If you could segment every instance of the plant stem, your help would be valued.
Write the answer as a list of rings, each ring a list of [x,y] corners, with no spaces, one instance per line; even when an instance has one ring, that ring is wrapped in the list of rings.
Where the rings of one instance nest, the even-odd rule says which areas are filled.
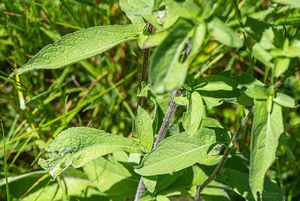
[[[181,91],[179,90],[175,90],[173,93],[173,98],[168,107],[168,109],[164,118],[162,124],[160,128],[157,136],[153,145],[152,150],[156,149],[160,142],[164,139],[166,132],[168,126],[176,110],[176,104],[175,99],[176,97],[181,95]],[[145,186],[142,180],[142,178],[141,177],[137,188],[137,189],[134,201],[138,201],[140,197],[144,192],[145,190]]]
[[[235,146],[237,140],[246,125],[248,120],[251,116],[253,112],[253,107],[244,118],[242,121],[242,122],[232,138],[231,143],[232,141],[232,145],[227,147],[221,160],[215,168],[211,174],[203,183],[203,184],[198,186],[194,197],[194,200],[197,201],[200,199],[200,194],[207,185],[213,180],[214,180],[221,170],[226,162],[227,159],[229,155]]]
[[[145,186],[143,182],[142,178],[140,178],[137,189],[135,196],[134,201],[139,201],[139,199],[144,192],[145,190]]]
[[[148,78],[148,68],[150,52],[150,49],[144,49],[143,53],[143,57],[142,72],[142,76],[141,83],[143,82],[147,82]],[[150,35],[151,34],[154,32],[154,27],[150,24],[148,24],[147,29]],[[146,102],[146,98],[144,97],[143,97],[139,99],[139,104],[140,106],[144,106]]]
[[[176,110],[176,105],[175,98],[181,95],[181,91],[179,90],[175,90],[173,93],[173,98],[168,107],[168,109],[164,118],[162,124],[160,128],[156,139],[153,145],[153,149],[156,149],[159,143],[164,139],[167,128],[168,124],[169,126],[170,121],[174,114]]]

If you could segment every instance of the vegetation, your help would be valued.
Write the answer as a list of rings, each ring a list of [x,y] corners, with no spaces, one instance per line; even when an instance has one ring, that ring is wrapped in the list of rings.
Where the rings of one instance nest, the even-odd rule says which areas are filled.
[[[160,200],[251,200],[298,200],[300,196],[299,142],[300,124],[299,105],[300,95],[300,73],[299,69],[300,47],[300,3],[296,0],[253,1],[249,0],[122,0],[118,1],[80,0],[44,0],[16,1],[4,0],[0,2],[0,82],[1,174],[0,196],[2,200]]]

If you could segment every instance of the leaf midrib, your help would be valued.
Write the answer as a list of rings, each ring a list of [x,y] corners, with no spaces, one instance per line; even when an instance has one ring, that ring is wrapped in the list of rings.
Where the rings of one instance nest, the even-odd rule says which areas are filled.
[[[155,163],[152,163],[148,165],[143,166],[140,170],[146,167],[149,168],[147,167],[151,166],[149,167],[154,166],[162,162],[163,161],[163,162],[170,161],[175,160],[173,159],[179,158],[183,156],[192,152],[194,152],[198,151],[198,150],[210,145],[211,144],[207,144],[196,148],[180,154],[175,156],[175,157],[170,158],[166,159],[167,160],[161,160]]]

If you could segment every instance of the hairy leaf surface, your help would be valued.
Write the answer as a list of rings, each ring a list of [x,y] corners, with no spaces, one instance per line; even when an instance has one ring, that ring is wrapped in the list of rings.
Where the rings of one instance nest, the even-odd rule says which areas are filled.
[[[183,123],[183,125],[185,129],[188,133],[192,134],[196,133],[200,126],[201,121],[204,114],[204,108],[203,101],[201,95],[197,92],[192,92],[187,111],[184,116]]]
[[[175,26],[169,35],[161,44],[156,50],[153,55],[150,65],[149,77],[153,90],[158,93],[162,93],[180,87],[184,83],[188,67],[188,62],[184,62],[180,61],[183,52],[190,32],[193,26],[187,21],[180,20]]]
[[[147,176],[173,173],[197,163],[208,165],[212,165],[217,163],[221,157],[218,150],[219,146],[213,146],[219,143],[226,143],[227,135],[226,131],[215,121],[211,119],[204,119],[201,127],[197,134],[191,135],[187,132],[175,134],[165,139],[154,151],[149,154],[145,156],[141,166],[136,168],[135,172],[144,176]]]
[[[92,128],[84,127],[77,127],[68,129],[60,133],[45,150],[53,154],[48,160],[40,159],[39,164],[46,170],[55,178],[71,165],[76,168],[81,167],[91,160],[110,153],[117,151],[124,151],[137,153],[141,152],[139,147],[133,142],[121,136],[116,135],[112,135],[103,131]]]
[[[154,0],[120,0],[119,2],[122,9],[126,14],[133,15],[138,15],[151,14],[154,4]]]
[[[253,195],[256,199],[258,194],[262,195],[263,190],[265,173],[272,164],[275,159],[275,155],[278,143],[278,139],[284,130],[283,126],[282,109],[278,104],[274,103],[271,112],[268,112],[267,106],[267,101],[260,101],[256,100],[254,107],[254,115],[251,139],[250,167],[250,185]]]
[[[107,50],[117,45],[122,42],[130,40],[136,39],[139,34],[141,34],[142,30],[140,30],[139,26],[131,25],[112,25],[108,26],[100,26],[84,29],[68,34],[64,36],[54,43],[46,46],[41,50],[30,60],[19,69],[17,71],[18,75],[24,73],[28,71],[39,69],[53,69],[60,68],[66,65],[71,64],[84,59],[94,56]]]
[[[247,88],[247,90],[245,92],[246,95],[254,99],[267,99],[269,96],[270,95],[267,88],[263,86],[258,85],[254,85]]]
[[[203,91],[214,91],[212,92],[219,91],[230,91],[235,90],[233,89],[237,87],[237,82],[232,79],[229,77],[221,75],[213,75],[206,77],[202,78],[198,81],[197,82],[193,88],[196,90]]]
[[[148,151],[150,151],[152,147],[153,141],[153,134],[152,121],[150,117],[147,112],[143,108],[139,106],[137,110],[137,113],[135,123],[135,132],[140,141],[140,144]]]

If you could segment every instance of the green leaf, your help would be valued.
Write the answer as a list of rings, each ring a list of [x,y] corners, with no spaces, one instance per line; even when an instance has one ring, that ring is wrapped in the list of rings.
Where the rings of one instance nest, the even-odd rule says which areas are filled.
[[[276,58],[275,61],[274,69],[273,70],[273,74],[275,77],[279,77],[281,75],[288,69],[290,62],[290,58]]]
[[[247,74],[243,74],[235,78],[239,85],[238,87],[243,89],[244,88],[250,88],[254,86],[254,85],[263,86],[265,85],[260,81],[252,77],[251,75]]]
[[[200,79],[193,87],[194,90],[205,91],[214,91],[212,92],[219,91],[230,91],[235,90],[233,89],[237,87],[237,82],[232,79],[229,77],[221,75],[210,75],[212,76],[205,77]]]
[[[269,50],[277,48],[282,48],[284,43],[284,37],[280,32],[275,29],[271,27],[267,28],[266,28],[263,33],[260,42],[259,40],[259,44],[266,50]]]
[[[153,195],[146,192],[147,193],[142,194],[142,195],[139,200],[140,201],[156,201],[156,197]]]
[[[203,99],[207,108],[210,109],[220,105],[223,103],[223,100],[219,98],[210,97],[206,96],[202,96]]]
[[[295,8],[300,8],[300,4],[299,0],[272,0],[275,2],[283,4],[289,5]]]
[[[210,34],[218,41],[230,47],[239,48],[243,45],[243,40],[237,36],[235,32],[228,26],[222,22],[219,18],[215,17],[213,20],[208,23],[208,29]]]
[[[253,54],[253,56],[256,58],[260,61],[265,65],[269,67],[273,67],[274,65],[271,61],[273,58],[271,54],[266,50],[258,43],[257,43],[253,46],[252,50]]]
[[[285,94],[281,93],[277,92],[279,93],[276,93],[276,97],[274,98],[273,99],[274,102],[284,107],[294,108],[296,105],[296,104],[295,100],[291,97]]]
[[[148,192],[153,193],[154,193],[157,183],[157,178],[159,177],[155,176],[152,176],[148,177],[141,177],[146,188]]]
[[[153,134],[152,121],[150,117],[146,111],[141,107],[139,106],[137,110],[137,115],[135,121],[135,134],[138,136],[140,143],[148,152],[151,151],[152,146],[153,142]]]
[[[179,171],[183,173],[182,174],[171,186],[171,188],[177,188],[189,186],[195,186],[201,184],[207,179],[209,175],[213,170],[214,166],[205,166],[205,168],[211,170],[209,173],[203,170],[202,165],[194,165],[192,166],[181,171]]]
[[[154,117],[153,123],[153,127],[154,133],[158,133],[162,123],[167,111],[170,102],[172,97],[171,98],[171,93],[167,94],[157,96],[154,100],[153,98],[153,100],[155,104]]]
[[[168,36],[169,32],[164,30],[164,31],[157,32],[151,35],[146,39],[145,38],[145,42],[144,40],[142,44],[142,49],[146,49],[148,48],[155,47],[161,44],[164,39]]]
[[[166,16],[161,20],[167,25],[164,25],[165,28],[170,26],[171,24],[172,26],[172,22],[175,22],[179,19],[177,18],[182,18],[192,20],[196,20],[197,18],[197,16],[200,10],[199,6],[193,1],[195,0],[173,1],[175,0],[164,0],[164,3],[166,7]]]
[[[179,177],[183,174],[183,171],[180,171],[173,174],[159,175],[157,177],[157,184],[155,190],[155,192],[160,192],[166,189],[175,182],[176,182]]]
[[[254,104],[253,99],[248,96],[242,91],[240,96],[238,97],[237,98],[237,102],[242,105],[249,106],[253,106]]]
[[[254,197],[252,196],[251,191],[248,180],[249,176],[248,172],[243,172],[237,169],[228,168],[224,168],[221,173],[218,179],[227,184],[232,188],[233,188],[235,192],[242,196],[247,200],[250,201],[254,201]],[[282,201],[284,200],[284,196],[282,190],[277,187],[273,182],[268,179],[267,178],[264,184],[264,189],[263,194],[262,196],[264,201]]]
[[[230,201],[230,198],[226,191],[225,191],[222,189],[226,186],[225,185],[215,181],[213,181],[210,183],[211,187],[205,188],[203,190],[201,194],[201,198],[204,197],[202,198],[206,201]]]
[[[206,24],[202,21],[194,28],[194,32],[193,35],[191,39],[191,59],[192,59],[196,56],[204,41],[206,34]]]
[[[154,11],[150,14],[145,14],[142,16],[158,30],[165,30],[171,28],[180,19],[187,19],[190,21],[194,21],[192,22],[198,21],[199,18],[197,17],[200,10],[199,6],[192,0],[177,1],[171,0],[164,0],[160,2],[156,0],[155,2]]]
[[[272,164],[275,159],[275,155],[278,144],[278,140],[280,136],[284,131],[283,125],[282,110],[280,106],[275,103],[273,105],[272,111],[268,113],[267,105],[267,101],[260,101],[256,100],[254,107],[254,116],[251,137],[250,167],[250,185],[253,195],[257,200],[258,194],[262,195],[263,190],[265,173]]]
[[[196,133],[198,130],[200,126],[201,121],[204,114],[204,108],[202,99],[201,95],[197,92],[193,92],[191,95],[189,102],[190,102],[188,106],[187,112],[185,114],[183,120],[183,126],[185,130],[186,131],[191,134]]]
[[[212,76],[205,77],[200,79],[194,84],[193,89],[199,91],[199,92],[203,98],[203,99],[208,107],[213,107],[222,104],[222,100],[225,99],[231,99],[240,96],[240,92],[237,88],[238,84],[235,80],[228,76],[224,75],[210,75]]]
[[[86,164],[83,168],[84,171],[87,175],[90,181],[92,181],[94,186],[98,188],[100,192],[103,192],[110,196],[133,197],[135,193],[135,189],[138,184],[138,177],[133,177],[132,173],[123,165],[112,157],[107,158],[100,157]]]
[[[157,195],[156,197],[156,201],[171,201],[171,198],[170,200],[167,196],[161,195]]]
[[[263,86],[257,85],[253,85],[251,86],[245,90],[245,94],[250,97],[254,99],[266,99],[268,98],[270,94],[269,95],[268,89]]]
[[[228,183],[234,190],[236,192],[245,198],[249,201],[254,201],[254,199],[251,193],[251,190],[249,184],[249,175],[241,171],[229,168],[224,168],[218,178],[219,179],[224,182]]]
[[[177,96],[179,97],[175,97],[175,101],[177,105],[187,106],[189,103],[189,101],[187,97],[181,96]]]
[[[271,27],[272,26],[264,21],[261,21],[259,20],[248,16],[246,19],[245,26],[245,31],[247,31],[247,34],[253,38],[256,42],[258,42],[262,39],[263,35],[267,29]]]
[[[153,90],[158,93],[162,93],[168,91],[178,88],[184,83],[186,76],[189,63],[180,61],[190,32],[192,29],[192,24],[186,21],[180,20],[175,26],[169,35],[155,51],[151,60],[149,74],[149,80],[151,84]]]
[[[117,151],[124,151],[136,153],[141,153],[140,149],[134,142],[127,139],[121,136],[116,135],[112,135],[103,131],[92,128],[84,127],[74,127],[66,130],[60,133],[46,149],[46,150],[52,154],[48,160],[40,159],[39,164],[46,170],[55,178],[71,165],[76,168],[81,167],[89,161],[104,155]]]
[[[291,58],[296,57],[300,57],[299,48],[299,46],[292,46],[288,47],[285,51],[285,56]]]
[[[45,47],[41,50],[30,60],[15,72],[19,74],[24,73],[28,71],[39,69],[54,69],[59,68],[96,55],[101,53],[117,45],[122,42],[130,40],[137,39],[137,36],[143,32],[140,30],[139,26],[131,25],[113,25],[109,26],[101,26],[84,29],[75,32],[64,36],[54,43]]]
[[[151,14],[154,4],[154,0],[120,0],[119,3],[121,7],[121,8],[126,14],[133,15],[141,16],[145,14]]]
[[[171,174],[178,171],[193,165],[197,163],[208,165],[212,165],[216,164],[219,160],[221,156],[219,154],[219,146],[213,146],[219,143],[225,143],[227,137],[227,132],[221,127],[217,121],[210,119],[203,119],[201,127],[196,135],[192,135],[186,132],[175,134],[165,139],[154,151],[144,157],[141,166],[137,167],[134,172],[144,176],[148,176],[166,174]]]
[[[137,29],[142,30],[145,28],[146,24],[144,20],[141,16],[129,15],[127,14],[126,16],[129,18],[133,25],[135,25]],[[142,39],[145,35],[140,34],[138,37],[138,39],[139,41],[141,37]]]
[[[180,171],[173,174],[168,174],[152,176],[148,176],[144,177],[144,175],[142,178],[148,192],[149,191],[151,193],[157,194],[157,193],[162,191],[166,189],[176,181],[183,173],[183,171]]]

